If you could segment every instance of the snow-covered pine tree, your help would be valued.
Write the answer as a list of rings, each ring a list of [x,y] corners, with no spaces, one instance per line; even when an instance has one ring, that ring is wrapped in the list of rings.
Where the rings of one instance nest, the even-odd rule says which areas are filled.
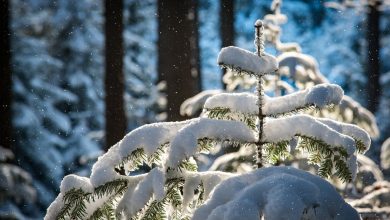
[[[25,219],[28,217],[35,216],[39,210],[34,209],[32,205],[36,200],[36,191],[32,185],[32,178],[30,174],[18,166],[10,162],[15,159],[13,154],[11,150],[4,148],[0,145],[0,219]]]
[[[90,178],[68,175],[61,182],[60,193],[48,209],[45,219],[98,219],[102,218],[163,219],[257,219],[263,216],[267,219],[299,219],[303,217],[314,219],[359,219],[357,212],[342,199],[331,185],[319,177],[290,167],[281,167],[261,168],[253,172],[241,175],[217,171],[197,171],[197,159],[200,154],[205,153],[219,142],[227,142],[246,145],[257,150],[257,167],[263,167],[262,157],[278,158],[287,154],[290,140],[299,137],[301,149],[307,151],[313,162],[320,164],[320,175],[327,176],[334,174],[344,181],[350,181],[356,174],[356,153],[366,151],[370,145],[369,135],[357,126],[295,113],[298,109],[313,107],[321,108],[339,103],[344,93],[339,86],[331,84],[323,84],[282,97],[266,98],[263,93],[262,77],[273,73],[279,68],[276,58],[264,52],[263,22],[259,20],[255,23],[256,31],[256,53],[235,47],[222,48],[218,58],[219,65],[241,74],[250,74],[258,79],[256,94],[244,93],[234,93],[220,94],[209,99],[205,105],[203,117],[180,122],[167,122],[145,125],[131,132],[115,145],[94,164]],[[124,166],[126,175],[120,175],[117,169]]]

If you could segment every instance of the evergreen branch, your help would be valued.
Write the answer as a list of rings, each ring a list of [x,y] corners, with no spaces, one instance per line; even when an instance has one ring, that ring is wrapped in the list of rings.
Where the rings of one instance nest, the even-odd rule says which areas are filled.
[[[206,109],[208,108],[205,109],[207,117],[212,119],[227,120],[236,120],[240,121],[244,123],[253,130],[257,129],[256,128],[256,115],[248,114],[246,114],[239,112],[232,111],[228,108],[220,107],[216,107],[218,108]]]
[[[144,212],[140,211],[135,219],[149,220],[162,219],[167,219],[166,207],[169,202],[175,210],[175,212],[179,213],[179,210],[182,205],[182,192],[185,179],[181,178],[173,178],[167,180],[165,188],[167,193],[164,198],[160,201],[154,200],[152,199],[144,209]]]
[[[361,140],[354,138],[355,140],[356,146],[356,150],[357,148],[358,153],[363,153],[367,150],[367,146],[365,146],[365,145],[362,140]]]
[[[179,208],[182,204],[182,198],[181,193],[184,183],[184,179],[182,178],[174,178],[167,180],[166,185],[167,183],[167,191],[166,195],[168,202],[170,202],[175,209]]]
[[[342,158],[337,155],[336,155],[332,158],[334,158],[336,170],[336,175],[344,182],[349,182],[352,180],[352,176],[345,161],[341,159]]]
[[[321,111],[325,108],[321,108],[317,106],[313,103],[309,103],[305,105],[287,112],[272,114],[267,115],[267,116],[276,118],[279,117],[284,117],[302,113],[312,114],[309,112],[316,112]],[[331,104],[328,104],[324,107],[330,111],[335,108],[333,107],[335,106],[332,102]]]
[[[231,113],[231,110],[229,108],[217,107],[218,108],[206,109],[205,109],[207,113],[207,116],[212,119],[225,119],[227,114]]]
[[[72,219],[83,219],[83,217],[87,214],[86,211],[86,206],[85,202],[89,200],[91,193],[85,192],[81,189],[77,189],[73,188],[65,193],[63,199],[64,205],[60,211],[58,215],[57,219],[64,220],[68,217]]]
[[[137,148],[137,149],[131,152],[132,153],[122,160],[122,166],[126,167],[128,170],[134,170],[140,166],[142,166],[147,159],[147,157],[144,151],[145,150],[141,148]],[[125,165],[126,163],[126,166]]]
[[[337,146],[333,147],[321,140],[316,139],[311,137],[304,136],[300,136],[301,139],[299,148],[304,149],[310,153],[309,159],[308,157],[310,163],[317,164],[319,165],[319,175],[326,178],[330,177],[334,168],[336,170],[335,175],[339,177],[343,182],[348,181],[348,182],[352,180],[352,175],[349,170],[346,162],[348,159],[348,155],[345,149],[341,147]]]
[[[242,75],[243,77],[245,74],[256,77],[259,75],[255,73],[254,72],[242,69],[239,67],[235,67],[237,66],[222,63],[218,63],[218,65],[225,69],[229,69],[233,72],[240,76]]]
[[[70,216],[71,219],[84,219],[84,217],[87,213],[86,212],[86,202],[83,197],[85,196],[82,197],[78,199],[73,202],[75,205],[73,210]]]
[[[186,169],[184,170],[196,172],[198,169],[198,167],[196,163],[192,163],[192,162],[188,160],[186,160],[182,161],[179,165],[178,168],[181,172],[181,169]]]
[[[323,178],[328,178],[332,175],[333,163],[331,158],[327,158],[327,159],[322,160],[320,164],[320,166],[318,171],[320,176],[325,177]]]
[[[210,151],[216,143],[214,140],[207,138],[203,138],[198,140],[198,152],[200,153],[204,152],[205,153],[209,153]]]
[[[167,200],[165,197],[163,200],[159,201],[153,200],[148,207],[144,214],[142,218],[142,220],[162,220],[166,219],[167,216],[165,212],[166,211],[165,208],[167,204]]]
[[[272,164],[276,164],[281,161],[287,159],[290,155],[288,151],[288,149],[289,141],[280,141],[282,142],[274,143],[265,143],[264,146],[263,151],[264,149],[264,157],[268,162]]]
[[[122,180],[118,179],[107,183],[95,189],[94,196],[96,196],[99,198],[103,197],[105,195],[110,195],[108,199],[104,203],[104,205],[95,210],[93,214],[92,214],[90,218],[91,220],[106,219],[115,219],[115,212],[114,203],[119,196],[123,196],[128,185],[126,180]]]
[[[155,152],[148,158],[148,163],[151,167],[153,163],[159,164],[160,163],[161,163],[162,156],[166,151],[167,147],[168,149],[169,143],[164,143],[166,144],[163,144],[157,148]]]
[[[106,195],[117,194],[125,190],[127,186],[127,180],[123,179],[117,179],[110,182],[105,183],[105,184],[98,187],[94,190],[94,197],[96,194],[97,198],[101,198]]]
[[[115,210],[114,206],[113,201],[108,201],[110,202],[107,202],[102,206],[96,210],[94,212],[89,219],[90,220],[104,220],[106,219],[113,220],[117,219],[115,215]]]
[[[199,194],[198,198],[198,202],[199,204],[203,204],[206,198],[204,198],[204,190],[205,192],[203,181],[201,181],[200,185],[198,187]]]

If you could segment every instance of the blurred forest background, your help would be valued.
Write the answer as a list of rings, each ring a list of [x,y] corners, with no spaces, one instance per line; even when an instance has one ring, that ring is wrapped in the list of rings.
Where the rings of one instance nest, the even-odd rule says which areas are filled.
[[[61,179],[68,174],[89,175],[90,167],[97,157],[123,137],[126,133],[143,124],[159,121],[173,121],[185,119],[179,113],[180,103],[203,90],[224,88],[222,72],[215,63],[220,47],[234,45],[253,51],[253,22],[269,13],[271,1],[243,0],[119,0],[115,1],[77,0],[1,0],[0,112],[0,219],[42,218],[46,209],[58,193]],[[375,114],[381,135],[375,140],[368,155],[378,163],[381,144],[390,134],[390,10],[383,6],[386,1],[375,1],[376,6],[362,5],[354,7],[326,7],[324,1],[298,0],[285,0],[281,8],[290,20],[283,27],[282,41],[293,41],[301,44],[303,52],[312,55],[318,60],[321,71],[331,82],[342,86],[346,94],[352,97]],[[266,48],[270,52],[276,54],[276,49]],[[363,10],[369,6],[373,10]]]

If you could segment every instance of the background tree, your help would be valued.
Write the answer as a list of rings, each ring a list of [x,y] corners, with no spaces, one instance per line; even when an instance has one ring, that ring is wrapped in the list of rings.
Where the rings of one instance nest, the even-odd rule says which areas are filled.
[[[12,102],[12,84],[11,77],[12,79],[11,66],[11,55],[10,34],[11,34],[9,26],[10,24],[10,9],[9,0],[1,0],[0,10],[1,16],[1,38],[1,42],[0,47],[2,48],[0,54],[0,66],[1,70],[0,79],[0,140],[0,146],[10,149],[11,148],[12,124],[11,104]]]
[[[158,65],[159,81],[166,81],[166,88],[168,121],[176,121],[185,118],[179,114],[180,104],[186,99],[196,94],[200,91],[200,82],[199,61],[197,49],[197,34],[192,35],[198,31],[196,27],[197,10],[195,0],[173,0],[162,0],[158,2],[158,29],[159,33],[158,46]]]
[[[367,91],[368,97],[367,102],[367,106],[370,111],[375,113],[379,105],[381,94],[380,71],[380,17],[381,13],[379,9],[381,2],[380,0],[374,0],[367,4],[367,27],[366,31],[367,53],[367,62],[366,66],[367,82]]]
[[[234,27],[234,19],[235,21],[234,14],[234,0],[220,0],[220,16],[219,14],[220,22],[220,29],[221,43],[221,47],[225,47],[234,45],[235,32]],[[222,79],[226,72],[226,69],[222,69]],[[223,88],[226,89],[226,83],[222,81]]]
[[[105,35],[106,39],[105,48],[105,61],[106,59],[105,68],[105,99],[106,107],[105,111],[106,123],[105,130],[106,134],[105,149],[107,150],[124,136],[126,132],[126,119],[124,107],[124,85],[123,62],[124,51],[123,46],[123,0],[105,0]]]

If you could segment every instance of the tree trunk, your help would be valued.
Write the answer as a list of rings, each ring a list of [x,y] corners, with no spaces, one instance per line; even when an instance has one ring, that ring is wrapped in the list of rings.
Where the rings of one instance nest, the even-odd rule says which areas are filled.
[[[166,95],[167,97],[167,105],[168,121],[176,121],[185,119],[179,112],[180,106],[184,100],[200,92],[200,87],[199,56],[198,48],[197,8],[196,0],[158,0],[158,23],[159,29],[158,52],[158,63],[159,81],[166,81],[167,85]]]
[[[234,0],[220,0],[220,25],[221,43],[221,47],[225,47],[234,45],[235,32],[234,29]],[[222,69],[222,79],[226,72],[226,69]],[[223,88],[226,89],[226,84],[222,81]]]
[[[378,5],[369,5],[367,15],[367,35],[368,55],[367,59],[366,72],[368,80],[367,79],[368,104],[367,108],[372,112],[376,112],[379,104],[381,92],[380,79],[380,63],[379,59],[380,49],[380,12],[378,9],[379,1],[376,1]]]
[[[114,144],[123,138],[126,132],[126,119],[124,107],[124,84],[123,61],[124,52],[123,45],[123,0],[106,0],[105,3],[105,79],[105,100],[106,106],[105,113],[106,123],[105,127],[106,135],[105,150],[107,150]]]
[[[10,7],[9,0],[1,0],[0,6],[1,16],[1,30],[0,69],[1,69],[0,76],[0,136],[0,145],[6,148],[11,149],[12,143],[11,144],[12,136],[12,112],[11,108],[12,100],[12,83],[11,79],[12,77],[11,68],[10,35]]]

